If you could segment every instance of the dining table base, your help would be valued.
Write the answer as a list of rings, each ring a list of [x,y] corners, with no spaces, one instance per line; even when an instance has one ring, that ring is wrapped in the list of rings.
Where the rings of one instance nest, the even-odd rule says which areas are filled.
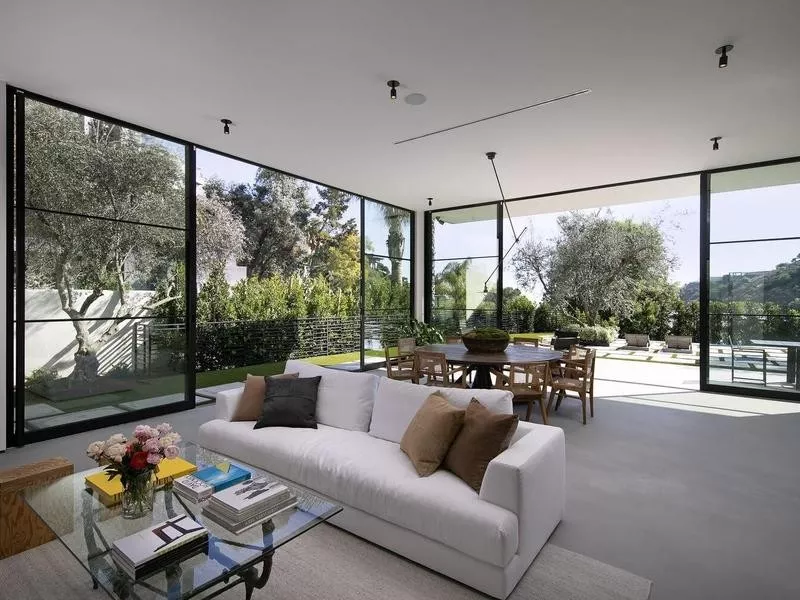
[[[472,369],[474,376],[472,383],[471,388],[476,389],[489,389],[493,388],[493,383],[491,377],[491,368],[487,365],[474,365]]]

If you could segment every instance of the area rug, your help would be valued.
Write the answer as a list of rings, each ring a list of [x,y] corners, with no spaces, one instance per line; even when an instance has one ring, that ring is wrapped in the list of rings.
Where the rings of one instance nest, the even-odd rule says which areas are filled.
[[[254,598],[261,600],[406,600],[484,600],[489,597],[329,525],[322,525],[281,547],[276,553],[272,574],[266,588],[255,591]],[[653,583],[646,579],[579,554],[548,544],[543,549],[511,596],[510,600],[648,600]],[[88,575],[59,542],[52,542],[0,562],[0,589],[3,597],[17,600],[86,599],[107,597],[102,590],[92,591]],[[219,597],[228,600],[241,600],[244,596],[244,587],[238,586]]]

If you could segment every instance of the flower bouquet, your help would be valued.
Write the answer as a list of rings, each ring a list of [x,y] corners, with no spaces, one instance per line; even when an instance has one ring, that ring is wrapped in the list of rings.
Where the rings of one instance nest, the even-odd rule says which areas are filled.
[[[87,449],[87,455],[104,466],[109,480],[119,477],[124,490],[122,500],[124,518],[138,518],[153,510],[154,494],[154,472],[161,461],[165,458],[176,458],[180,452],[177,444],[181,438],[167,422],[153,427],[144,424],[135,427],[131,441],[121,434],[112,435],[108,440],[92,442]]]

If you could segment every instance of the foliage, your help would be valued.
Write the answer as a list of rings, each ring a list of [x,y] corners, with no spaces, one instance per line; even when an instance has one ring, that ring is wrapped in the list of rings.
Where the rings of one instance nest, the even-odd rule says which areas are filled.
[[[677,285],[664,282],[655,282],[650,285],[639,290],[634,302],[633,309],[630,314],[620,320],[620,329],[626,333],[634,333],[649,334],[652,339],[664,340],[666,335],[672,333],[674,320],[678,312],[684,312],[682,308],[684,304],[680,298]],[[688,324],[681,324],[684,328]]]
[[[489,327],[483,327],[481,328],[477,328],[463,334],[463,338],[482,340],[505,341],[509,341],[510,339],[508,332],[497,328]]]
[[[562,313],[549,302],[542,302],[536,309],[534,315],[534,331],[543,332],[551,332],[560,328],[565,323],[565,318]]]
[[[416,344],[420,346],[445,342],[443,332],[437,326],[414,319],[407,324],[398,328],[398,338],[402,337],[415,338]]]
[[[580,327],[578,331],[579,335],[579,339],[582,344],[593,345],[608,345],[618,337],[618,329],[611,327],[597,325],[595,326],[588,326]]]
[[[667,250],[663,234],[655,222],[637,223],[629,219],[615,220],[610,214],[571,212],[558,216],[559,233],[552,239],[542,242],[531,235],[521,244],[512,260],[517,279],[526,288],[532,290],[541,285],[546,299],[567,314],[575,318],[585,318],[589,325],[597,324],[605,315],[614,314],[624,318],[633,312],[635,299],[641,289],[659,281],[665,281],[674,260]]]
[[[25,379],[25,386],[28,387],[35,385],[39,385],[46,386],[58,379],[58,371],[53,368],[42,367],[33,370]]]

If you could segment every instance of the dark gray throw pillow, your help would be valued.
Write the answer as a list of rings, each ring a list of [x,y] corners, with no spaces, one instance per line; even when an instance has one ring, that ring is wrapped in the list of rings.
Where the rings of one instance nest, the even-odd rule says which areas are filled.
[[[256,422],[254,429],[269,427],[276,427],[317,428],[315,415],[316,411],[318,388],[321,376],[307,378],[279,379],[271,380],[267,389],[261,418]]]

